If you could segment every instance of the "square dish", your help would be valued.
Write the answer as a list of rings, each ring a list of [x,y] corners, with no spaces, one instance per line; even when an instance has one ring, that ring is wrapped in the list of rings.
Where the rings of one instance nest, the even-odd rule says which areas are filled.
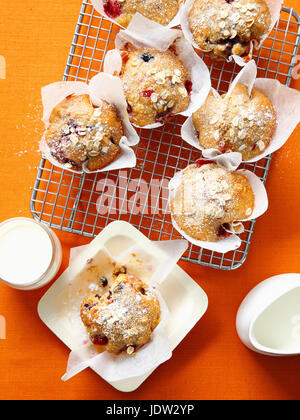
[[[65,301],[68,296],[68,290],[74,286],[81,290],[82,285],[79,280],[87,270],[86,265],[88,260],[93,259],[103,267],[104,259],[108,257],[103,251],[104,246],[109,252],[113,258],[134,245],[138,245],[159,262],[164,258],[163,252],[155,246],[155,242],[151,242],[148,238],[127,222],[117,221],[110,224],[88,245],[71,261],[70,265],[60,277],[49,289],[41,299],[38,305],[38,312],[41,319],[56,336],[72,350],[79,346],[81,342],[80,334],[72,335],[72,320],[70,320],[70,308],[62,302],[62,296]],[[160,285],[159,289],[168,306],[170,313],[170,321],[168,327],[169,338],[173,351],[183,339],[206,312],[208,305],[208,300],[207,296],[200,286],[177,265]],[[130,392],[138,388],[153,371],[138,377],[109,383],[119,391]]]

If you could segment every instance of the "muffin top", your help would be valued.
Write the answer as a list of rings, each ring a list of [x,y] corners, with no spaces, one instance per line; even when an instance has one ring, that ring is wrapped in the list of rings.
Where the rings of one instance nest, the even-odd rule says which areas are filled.
[[[237,84],[229,96],[224,94],[220,99],[211,92],[203,106],[193,114],[193,123],[198,135],[200,144],[204,149],[212,148],[217,149],[222,152],[240,152],[244,161],[250,160],[260,154],[266,149],[273,137],[277,123],[275,109],[267,96],[257,89],[253,89],[250,98],[247,86],[241,84]]]
[[[264,0],[195,0],[188,17],[190,29],[199,48],[209,53],[212,57],[226,59],[232,55],[247,56],[250,51],[252,40],[257,45],[264,35],[268,33],[271,23],[271,17],[269,9]]]
[[[71,95],[65,99],[53,109],[49,121],[49,126],[46,131],[45,138],[52,155],[56,160],[64,165],[66,169],[82,170],[84,162],[88,169],[92,171],[100,169],[104,167],[114,160],[118,155],[120,151],[119,143],[123,135],[123,126],[115,108],[103,100],[100,107],[94,107],[91,102],[89,95]]]
[[[122,67],[120,75],[128,105],[128,110],[130,121],[136,125],[142,127],[159,122],[164,122],[173,115],[184,111],[189,106],[192,83],[188,71],[181,62],[170,49],[164,52],[152,49],[139,49],[129,52],[122,51]]]
[[[194,239],[201,241],[210,241],[215,242],[225,238],[230,235],[227,231],[232,222],[249,218],[253,212],[254,208],[254,194],[247,178],[243,175],[239,173],[227,171],[211,162],[199,160],[195,165],[191,165],[183,171],[181,182],[174,194],[171,204],[171,209],[172,215],[181,230]]]
[[[104,10],[108,17],[109,17],[124,27],[128,26],[134,14],[138,12],[147,18],[156,22],[162,25],[168,25],[177,14],[182,0],[110,0],[106,0],[104,3]]]
[[[83,301],[81,307],[81,318],[88,331],[92,343],[99,346],[104,346],[104,349],[111,353],[118,354],[126,350],[128,354],[132,354],[151,339],[152,333],[160,321],[160,304],[155,294],[149,286],[135,277],[125,274],[119,274],[111,285],[108,291],[102,297],[96,294],[90,296]]]

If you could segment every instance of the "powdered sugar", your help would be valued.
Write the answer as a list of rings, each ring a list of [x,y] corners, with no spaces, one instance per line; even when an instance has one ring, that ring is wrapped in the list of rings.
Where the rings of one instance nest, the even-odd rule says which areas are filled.
[[[296,90],[283,85],[276,80],[263,78],[256,79],[257,69],[256,63],[253,59],[242,69],[233,82],[225,98],[230,97],[237,84],[248,86],[249,98],[251,99],[252,88],[256,89],[266,96],[274,108],[276,115],[276,127],[269,144],[264,144],[259,143],[264,137],[266,128],[272,119],[272,112],[269,106],[256,107],[256,111],[250,106],[248,110],[244,109],[242,103],[239,111],[240,117],[230,122],[232,131],[232,139],[236,134],[238,142],[242,143],[243,139],[237,137],[245,135],[256,127],[257,131],[252,137],[256,139],[257,147],[261,152],[252,158],[244,159],[248,162],[255,162],[279,149],[283,146],[290,136],[300,120],[300,115],[298,111],[300,104],[300,93]],[[192,146],[204,152],[204,148],[199,142],[198,134],[195,129],[192,116],[183,123],[181,132],[182,138]],[[218,123],[222,128],[224,107],[223,112],[218,113],[212,126],[218,134],[221,142],[223,132],[218,130]],[[211,90],[219,102],[220,96],[215,90]],[[216,153],[222,154],[222,151],[214,149]],[[206,153],[210,149],[206,149]],[[200,110],[201,104],[198,108]]]

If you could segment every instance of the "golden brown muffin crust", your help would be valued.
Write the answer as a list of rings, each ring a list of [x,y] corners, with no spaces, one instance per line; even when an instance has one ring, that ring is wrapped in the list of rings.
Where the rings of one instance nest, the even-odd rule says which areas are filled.
[[[68,169],[82,170],[83,163],[87,162],[87,168],[92,171],[103,168],[111,162],[116,159],[120,151],[119,143],[123,135],[123,126],[115,108],[106,102],[102,101],[102,105],[97,108],[92,105],[88,95],[71,95],[65,99],[53,109],[49,120],[50,124],[45,134],[46,141],[54,158],[64,165]]]
[[[178,12],[182,0],[108,0],[104,2],[104,10],[109,17],[116,20],[121,26],[127,27],[135,13],[139,13],[147,18],[156,22],[162,25],[166,25],[169,24]]]
[[[246,56],[250,53],[251,40],[258,44],[263,36],[267,34],[271,24],[271,19],[270,12],[265,0],[196,0],[188,16],[190,29],[199,48],[209,53],[213,58],[227,58],[232,55]]]
[[[222,152],[240,152],[244,161],[252,159],[263,152],[269,145],[275,132],[277,123],[276,112],[272,104],[267,96],[257,89],[253,89],[250,98],[247,86],[241,84],[237,84],[229,96],[224,94],[220,99],[211,92],[203,106],[193,114],[193,123],[198,135],[200,145],[206,149],[212,148],[217,149]]]
[[[173,217],[180,229],[184,231],[188,236],[200,241],[210,241],[215,242],[225,238],[228,235],[225,229],[227,225],[235,221],[246,219],[252,214],[254,207],[254,194],[250,185],[246,177],[241,174],[227,171],[219,167],[214,163],[201,162],[197,165],[193,165],[184,170],[181,183],[175,193],[174,197],[171,201],[171,210]]]
[[[96,295],[92,295],[83,300],[81,307],[81,318],[88,331],[91,340],[95,345],[100,346],[107,351],[111,353],[118,354],[126,350],[129,355],[133,353],[148,342],[151,338],[153,330],[156,328],[160,321],[160,305],[158,299],[148,285],[135,277],[124,274],[119,274],[110,287],[108,292],[102,296]]]
[[[141,127],[159,122],[164,122],[171,116],[184,111],[189,106],[192,85],[188,71],[171,50],[164,52],[152,49],[140,49],[128,52],[122,51],[123,64],[120,76],[122,81],[127,102],[129,115],[131,122]]]

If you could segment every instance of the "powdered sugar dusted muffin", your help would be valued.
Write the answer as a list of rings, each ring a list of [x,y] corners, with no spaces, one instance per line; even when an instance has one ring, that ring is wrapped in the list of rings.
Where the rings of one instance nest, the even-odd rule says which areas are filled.
[[[223,152],[240,152],[244,161],[252,159],[263,152],[269,144],[274,134],[276,127],[276,113],[272,104],[266,95],[259,90],[253,89],[250,97],[246,86],[238,83],[230,95],[223,95],[220,99],[211,92],[203,106],[193,114],[193,124],[199,136],[199,142],[202,147],[206,149],[211,148],[217,149]]]
[[[171,201],[171,211],[173,217],[180,229],[193,239],[201,241],[208,241],[215,242],[225,238],[231,233],[226,232],[232,222],[249,218],[253,212],[254,208],[254,194],[247,178],[243,175],[239,173],[227,171],[214,163],[199,160],[195,165],[191,165],[183,171],[182,178],[180,184],[176,190]]]
[[[131,51],[122,51],[122,57],[123,63],[120,75],[128,105],[128,111],[131,122],[141,127],[159,122],[164,122],[173,115],[184,111],[189,105],[192,86],[189,73],[182,63],[175,55],[171,49],[164,52],[152,49],[138,49]]]
[[[116,109],[111,105],[103,101],[101,106],[96,108],[92,104],[88,95],[80,95],[76,96],[72,95],[65,99],[53,109],[49,121],[49,126],[45,134],[45,138],[53,157],[59,162],[65,165],[66,169],[82,170],[84,162],[88,169],[92,171],[103,168],[111,162],[116,159],[120,151],[119,143],[123,135],[123,126]]]
[[[195,0],[188,17],[190,29],[199,48],[210,53],[212,57],[227,58],[232,55],[246,56],[250,53],[251,41],[258,44],[264,35],[268,33],[271,23],[271,17],[270,12],[265,0]]]
[[[105,0],[103,5],[106,15],[124,27],[127,27],[135,13],[139,13],[147,18],[156,22],[162,25],[168,25],[177,14],[182,0],[111,0]]]
[[[89,297],[84,300],[81,306],[81,317],[82,321],[86,327],[92,343],[103,348],[110,353],[119,354],[126,351],[128,354],[132,354],[151,339],[152,333],[160,321],[160,303],[150,287],[136,277],[125,274],[119,274],[110,286],[109,291],[102,296],[96,294]]]

